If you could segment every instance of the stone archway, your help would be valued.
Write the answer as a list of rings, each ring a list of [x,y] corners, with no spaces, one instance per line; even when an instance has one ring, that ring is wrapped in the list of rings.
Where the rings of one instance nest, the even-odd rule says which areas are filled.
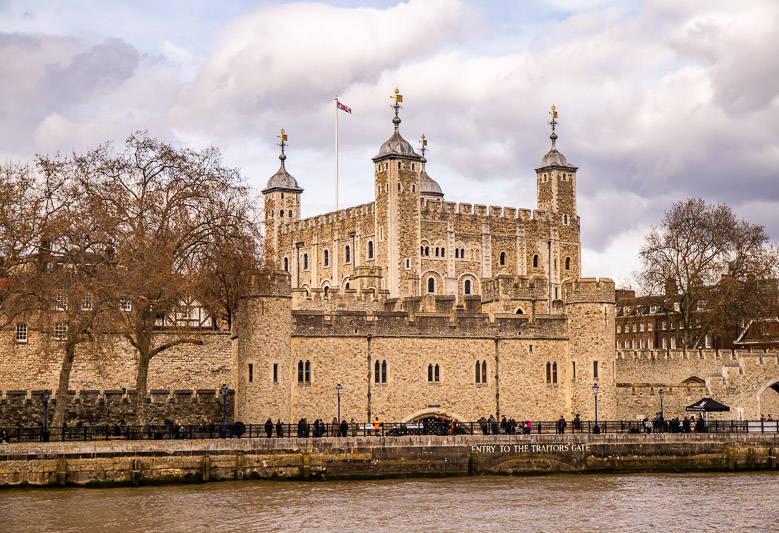
[[[404,423],[414,422],[425,419],[434,417],[445,418],[462,422],[467,420],[466,418],[461,416],[456,413],[440,408],[427,408],[415,412],[407,416],[400,421]]]
[[[466,419],[458,414],[439,407],[434,408],[428,408],[420,410],[402,419],[401,424],[409,424],[420,423],[421,425],[414,429],[423,433],[421,434],[471,434],[474,428],[464,423]],[[456,427],[449,424],[455,420],[460,424]],[[443,424],[438,424],[441,419],[445,421]]]
[[[756,397],[757,410],[756,415],[758,419],[762,416],[766,416],[770,415],[775,421],[779,416],[779,378],[775,378],[767,383],[758,390]]]

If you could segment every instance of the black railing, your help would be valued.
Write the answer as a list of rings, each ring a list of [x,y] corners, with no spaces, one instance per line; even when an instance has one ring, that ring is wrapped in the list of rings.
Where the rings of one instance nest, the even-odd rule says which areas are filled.
[[[561,431],[560,421],[538,421],[510,423],[466,422],[428,419],[423,421],[406,423],[379,423],[378,430],[375,423],[349,423],[345,426],[330,423],[274,424],[270,430],[263,424],[244,424],[240,422],[226,425],[226,438],[309,438],[362,436],[447,435],[494,435],[555,434]],[[139,426],[109,425],[70,427],[49,427],[47,433],[40,427],[27,428],[19,427],[0,428],[0,441],[11,442],[74,441],[208,439],[218,439],[222,437],[221,424],[201,425],[157,425]],[[779,421],[761,421],[713,420],[697,427],[693,424],[689,427],[667,421],[663,424],[635,421],[599,421],[597,425],[592,421],[567,421],[561,432],[566,434],[635,434],[658,433],[779,433]]]

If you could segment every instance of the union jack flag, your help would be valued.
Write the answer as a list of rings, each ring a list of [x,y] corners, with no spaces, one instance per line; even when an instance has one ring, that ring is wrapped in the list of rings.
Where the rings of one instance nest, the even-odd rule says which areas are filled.
[[[337,101],[337,108],[343,110],[348,113],[351,114],[351,108],[343,104],[339,101]]]

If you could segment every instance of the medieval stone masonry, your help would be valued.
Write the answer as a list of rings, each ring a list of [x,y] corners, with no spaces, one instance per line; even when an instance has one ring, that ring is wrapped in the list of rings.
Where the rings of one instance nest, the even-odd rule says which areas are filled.
[[[153,360],[148,385],[164,396],[192,403],[211,395],[223,382],[235,391],[233,419],[256,424],[266,420],[333,419],[339,394],[341,414],[349,420],[401,422],[442,415],[469,422],[490,415],[536,420],[595,416],[595,383],[599,418],[631,420],[658,412],[663,398],[666,418],[685,415],[684,407],[708,395],[732,407],[726,418],[757,418],[762,414],[779,415],[779,359],[776,354],[718,350],[625,350],[616,350],[615,330],[625,319],[615,317],[615,286],[610,279],[581,278],[580,222],[576,205],[577,170],[557,149],[557,134],[552,130],[551,146],[535,170],[537,209],[492,206],[444,201],[443,188],[426,173],[426,160],[401,135],[397,105],[391,135],[374,157],[373,202],[301,220],[303,189],[287,170],[284,137],[279,167],[264,189],[267,251],[276,271],[254,280],[241,302],[231,335],[213,333],[202,346],[183,345]],[[41,390],[57,387],[56,343],[41,333],[11,324],[0,339],[0,402],[7,407],[23,395],[28,403]],[[101,353],[81,351],[74,368],[71,394],[84,398],[134,395],[134,361],[131,349],[119,343]],[[204,413],[190,408],[193,423]]]

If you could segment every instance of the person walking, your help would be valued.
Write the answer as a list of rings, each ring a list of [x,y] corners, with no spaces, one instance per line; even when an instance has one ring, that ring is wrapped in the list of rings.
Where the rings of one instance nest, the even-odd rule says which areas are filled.
[[[578,430],[580,434],[582,431],[582,422],[580,418],[580,414],[578,412],[573,420],[573,424],[572,428],[574,433]]]
[[[274,425],[273,427],[273,424],[272,419],[269,417],[266,422],[264,426],[267,438],[272,438]]]
[[[348,436],[348,424],[344,417],[342,420],[340,424],[340,432],[339,436],[344,438]]]
[[[489,434],[489,430],[487,422],[487,420],[485,417],[481,416],[478,420],[477,422],[479,425],[483,434],[487,435]]]
[[[557,422],[557,433],[560,434],[564,434],[567,423],[562,414],[560,418]]]
[[[276,432],[277,438],[283,438],[283,424],[280,418],[277,420],[276,427]]]
[[[494,415],[491,415],[488,420],[490,427],[491,430],[493,435],[497,435],[499,430],[497,420]]]
[[[376,418],[375,416],[374,427],[374,435],[378,437],[379,436],[381,435],[381,423],[378,416]]]

